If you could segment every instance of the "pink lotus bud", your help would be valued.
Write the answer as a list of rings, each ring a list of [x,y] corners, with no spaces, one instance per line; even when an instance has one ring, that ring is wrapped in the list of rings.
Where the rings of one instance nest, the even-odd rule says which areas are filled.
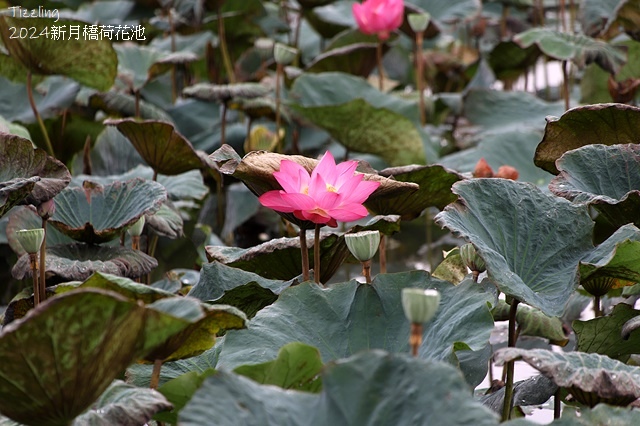
[[[37,208],[37,212],[40,217],[46,220],[47,220],[53,216],[55,212],[55,203],[53,198],[49,200],[40,204]]]
[[[366,0],[361,4],[357,3],[353,5],[352,10],[355,19],[361,32],[365,34],[377,34],[380,40],[385,40],[389,38],[390,33],[400,27],[404,18],[404,4],[403,0]]]
[[[504,165],[499,168],[497,173],[494,177],[501,178],[515,180],[517,180],[519,176],[519,173],[516,168],[506,165]]]

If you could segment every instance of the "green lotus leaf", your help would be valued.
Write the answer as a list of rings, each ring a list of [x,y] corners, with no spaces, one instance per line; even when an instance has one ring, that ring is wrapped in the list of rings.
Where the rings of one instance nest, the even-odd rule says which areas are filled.
[[[301,261],[300,242],[299,238],[284,238],[274,239],[248,249],[223,246],[209,246],[205,247],[209,262],[214,260],[229,266],[258,274],[264,278],[282,280],[291,280],[301,274]],[[321,232],[320,255],[320,281],[327,283],[350,254],[342,233],[326,232]],[[399,217],[392,215],[386,216],[376,216],[369,220],[365,226],[357,225],[350,229],[350,233],[368,230],[378,230],[384,234],[391,234],[399,230]],[[308,231],[306,236],[310,254],[310,267],[313,268],[313,232]]]
[[[63,163],[48,155],[43,149],[34,148],[32,142],[19,136],[0,133],[0,203],[4,202],[0,209],[0,217],[15,204],[6,201],[15,200],[17,195],[22,194],[26,195],[25,203],[37,205],[54,197],[68,185],[71,178],[69,171]],[[36,183],[29,192],[30,182]]]
[[[580,410],[566,410],[560,419],[555,420],[550,424],[554,426],[588,426],[608,424],[612,425],[621,426],[636,424],[640,421],[640,411],[631,407],[618,407],[605,404],[600,404],[592,409],[581,408]],[[513,426],[526,426],[524,425],[518,425],[514,424]]]
[[[107,125],[102,132],[100,132],[89,154],[88,160],[85,156],[76,156],[73,165],[73,175],[72,183],[81,186],[81,183],[88,178],[82,174],[90,172],[91,176],[88,180],[93,180],[103,185],[111,182],[105,182],[100,179],[104,176],[112,176],[125,174],[145,162],[128,140],[115,128]],[[121,178],[118,180],[127,180],[134,176],[127,178]],[[152,179],[153,171],[148,178]]]
[[[254,316],[257,311],[274,302],[282,291],[298,281],[285,281],[266,279],[259,275],[225,265],[216,261],[203,265],[198,283],[192,287],[187,295],[206,302],[213,302],[231,305],[240,309],[250,317]]]
[[[467,280],[457,286],[432,278],[424,270],[404,273],[378,275],[371,284],[360,284],[354,281],[336,284],[324,289],[310,282],[292,287],[282,292],[275,303],[260,310],[252,320],[249,329],[227,333],[219,358],[219,366],[233,368],[245,364],[254,364],[276,358],[278,350],[287,343],[298,341],[318,348],[324,362],[351,355],[361,350],[377,348],[397,352],[408,352],[409,324],[404,315],[401,302],[402,288],[415,287],[423,289],[432,288],[441,292],[441,302],[436,316],[424,326],[423,343],[418,353],[421,358],[443,360],[458,364],[457,352],[466,350],[479,351],[486,346],[493,322],[487,305],[494,299],[473,281]],[[478,382],[484,377],[485,371]]]
[[[275,122],[276,103],[274,98],[270,97],[244,98],[237,97],[230,100],[228,105],[230,109],[239,110],[243,111],[247,116],[253,120],[257,120],[261,118],[267,118]],[[288,110],[281,104],[280,107],[280,116],[283,122],[291,123],[291,117]]]
[[[632,144],[640,142],[637,129],[640,124],[640,108],[622,104],[598,104],[573,108],[565,113],[560,118],[548,119],[545,129],[545,134],[536,151],[534,161],[537,166],[554,174],[558,174],[560,172],[555,163],[564,153],[587,145],[598,144],[606,145],[627,144]]]
[[[168,35],[164,37],[154,37],[149,44],[149,46],[165,52],[170,52],[174,51],[179,52],[191,52],[200,57],[204,56],[206,47],[211,42],[213,46],[216,44],[215,37],[210,31],[203,31],[201,32],[187,35],[183,35],[176,33],[170,36]],[[171,48],[173,43],[176,48]]]
[[[110,291],[121,295],[131,300],[140,301],[146,304],[151,304],[158,300],[175,296],[174,294],[143,284],[135,282],[128,278],[101,272],[96,272],[92,275],[80,285],[80,288],[96,288]]]
[[[135,96],[118,92],[112,90],[107,92],[99,93],[90,96],[89,103],[90,107],[102,110],[111,115],[123,116],[128,117],[135,116],[137,111],[140,118],[146,120],[156,120],[171,123],[172,121],[171,116],[162,109],[156,106],[152,103],[144,100],[136,100]],[[138,105],[136,110],[136,104]]]
[[[162,344],[158,346],[151,352],[145,355],[145,359],[151,362],[156,360],[169,361],[192,357],[200,354],[213,346],[216,335],[225,330],[245,328],[246,316],[238,309],[224,305],[209,305],[201,303],[199,300],[187,297],[172,297],[158,300],[147,307],[149,308],[170,315],[181,320],[186,325],[182,331],[173,335]]]
[[[90,181],[84,181],[83,188],[73,187],[67,188],[56,197],[56,211],[49,222],[63,233],[79,241],[90,243],[99,243],[109,241],[119,236],[123,229],[136,222],[142,215],[154,213],[159,209],[166,197],[166,191],[163,186],[156,182],[138,178],[125,182],[115,182],[104,186]]]
[[[632,224],[628,224],[621,227],[611,236],[580,261],[580,280],[584,287],[589,280],[601,278],[612,278],[616,280],[614,288],[618,288],[640,282],[640,234],[640,230]],[[597,295],[602,296],[610,289],[602,289],[602,294]],[[589,293],[596,295],[593,291]]]
[[[630,356],[639,352],[640,344],[640,333],[636,332],[626,336],[626,339],[622,337],[621,331],[626,323],[630,320],[640,315],[640,311],[634,309],[630,306],[624,303],[620,303],[614,307],[613,311],[610,315],[586,321],[574,321],[572,325],[576,335],[577,341],[577,351],[588,353],[596,353],[607,356],[625,363],[629,360]]]
[[[72,80],[59,76],[51,76],[44,79],[34,90],[33,97],[40,115],[44,119],[59,117],[61,109],[68,108],[73,105],[80,90],[80,85]],[[15,83],[0,77],[0,84],[3,101],[0,107],[0,114],[6,119],[12,121],[17,121],[25,123],[35,123],[36,119],[27,96],[25,96],[26,92],[26,85],[19,83]],[[24,69],[20,72],[24,76]],[[0,68],[3,64],[0,61]],[[0,58],[4,57],[0,53]],[[4,72],[0,69],[0,73]]]
[[[450,282],[454,284],[460,284],[468,274],[468,270],[467,267],[463,261],[458,248],[454,248],[452,251],[448,252],[442,262],[433,270],[432,275],[433,277]]]
[[[16,135],[21,137],[25,139],[31,140],[31,136],[27,128],[20,124],[14,123],[7,120],[0,114],[0,133],[6,133]]]
[[[116,126],[120,132],[126,136],[147,163],[155,172],[171,176],[202,168],[206,166],[205,160],[196,152],[190,142],[186,139],[169,123],[151,120],[139,122],[132,119],[111,120],[105,120],[105,124]]]
[[[513,385],[513,407],[534,406],[544,405],[557,391],[559,387],[553,381],[542,375],[537,375],[525,380],[516,382]],[[479,397],[481,402],[498,414],[502,414],[504,402],[505,386],[496,391]],[[528,420],[522,418],[523,422],[517,426],[533,426]],[[514,422],[507,422],[508,426],[516,426]]]
[[[586,146],[567,152],[555,163],[560,174],[551,181],[549,188],[554,194],[568,199],[576,203],[586,203],[594,206],[612,225],[619,227],[631,222],[640,227],[640,145],[635,144],[615,145],[610,146],[599,144]]]
[[[625,32],[635,40],[639,39],[637,31],[640,26],[640,7],[634,0],[622,0],[613,4],[615,7],[607,18],[606,25],[601,34],[602,34],[605,39],[609,40],[617,36],[621,31]]]
[[[619,0],[586,0],[581,7],[581,12],[579,20],[584,29],[584,33],[592,37],[596,37],[600,35],[609,21],[615,18],[616,13],[615,10],[620,2]]]
[[[339,0],[340,1],[322,2],[327,4],[318,5],[312,8],[302,10],[304,18],[313,28],[317,32],[324,38],[331,38],[343,31],[349,28],[355,27],[356,23],[352,14],[352,2]]]
[[[592,407],[601,402],[613,405],[625,406],[640,397],[640,367],[630,366],[604,355],[593,353],[572,352],[558,353],[541,349],[528,350],[516,348],[503,348],[496,352],[495,359],[499,365],[512,360],[522,360],[538,370],[543,374],[551,379],[559,386],[565,388],[581,403]]]
[[[146,424],[158,412],[169,410],[173,407],[162,394],[152,389],[135,387],[116,379],[93,405],[90,410],[82,414],[75,419],[71,426],[96,426]]]
[[[86,40],[82,36],[82,32],[87,23],[78,21],[66,20],[59,20],[48,18],[15,18],[4,15],[0,19],[0,35],[3,43],[10,55],[18,60],[26,69],[35,74],[44,75],[62,74],[90,87],[103,91],[108,90],[113,84],[116,76],[117,58],[110,41],[106,38],[98,40]],[[68,37],[63,40],[56,40],[52,35],[44,36],[43,31],[48,31],[53,26],[63,26],[69,29]],[[15,27],[19,30],[35,28],[35,33],[40,36],[33,38],[11,37],[10,27]],[[79,28],[78,38],[72,37],[70,32],[72,27]]]
[[[444,23],[448,23],[452,21],[460,21],[475,16],[482,8],[482,2],[478,0],[410,0],[408,3],[416,6],[423,11],[427,11],[431,14],[432,19]]]
[[[544,101],[530,93],[516,92],[503,92],[495,90],[475,89],[468,92],[464,97],[463,114],[471,123],[481,126],[486,133],[504,133],[514,131],[521,131],[530,129],[537,130],[541,129],[546,117],[551,114],[562,114],[565,109],[561,101],[552,103]]]
[[[311,173],[318,163],[318,160],[296,155],[284,155],[260,151],[249,152],[242,160],[235,151],[229,145],[224,145],[209,157],[211,161],[215,161],[220,168],[221,173],[231,175],[240,180],[254,193],[258,196],[270,190],[282,189],[272,174],[279,170],[281,161],[285,159],[298,163]],[[419,190],[419,185],[407,182],[401,182],[380,176],[369,169],[365,172],[364,180],[381,182],[379,188],[372,193],[364,204],[367,207],[393,206],[399,196],[409,196]],[[281,215],[292,222],[312,230],[315,225],[307,221],[300,221],[292,214],[281,213]],[[385,208],[390,211],[391,207]]]
[[[421,135],[418,130],[419,122],[411,120],[416,115],[415,104],[411,103],[413,109],[409,115],[404,116],[404,107],[410,103],[379,92],[369,86],[364,79],[340,73],[306,74],[297,79],[292,86],[290,97],[296,101],[289,104],[290,108],[298,114],[329,133],[334,138],[350,150],[378,155],[393,166],[425,163],[425,153]],[[398,107],[403,108],[402,112],[398,111]]]
[[[102,246],[89,244],[77,243],[75,244],[65,244],[47,247],[46,252],[46,273],[68,280],[85,280],[95,272],[103,272],[120,276],[136,278],[148,273],[158,265],[157,260],[140,251],[118,246]],[[22,255],[12,269],[13,276],[17,279],[23,279],[31,275],[28,255]]]
[[[545,55],[558,60],[572,60],[579,64],[595,62],[602,68],[612,74],[616,74],[626,61],[626,52],[615,47],[603,41],[592,38],[582,34],[572,34],[546,28],[532,28],[515,36],[514,41],[524,48],[536,44]]]
[[[518,307],[516,315],[516,321],[520,330],[518,335],[525,336],[541,337],[549,340],[550,343],[561,346],[566,346],[569,341],[563,329],[563,321],[556,317],[550,317],[536,309],[524,305]],[[503,300],[499,300],[497,305],[492,312],[495,321],[508,321],[509,317],[510,305]]]
[[[416,183],[420,186],[419,190],[410,196],[402,196],[380,200],[373,199],[367,203],[368,207],[379,214],[399,214],[402,220],[411,220],[416,218],[427,208],[432,206],[442,209],[457,198],[451,191],[452,184],[462,179],[460,175],[439,165],[420,166],[407,166],[384,169],[378,173],[383,176],[391,178],[401,182],[411,182]]]
[[[201,387],[179,414],[179,424],[189,426],[213,423],[221,426],[237,424],[240,415],[245,425],[286,424],[324,425],[333,424],[356,425],[373,424],[412,424],[417,423],[439,425],[498,425],[498,417],[472,398],[465,382],[456,370],[445,363],[420,360],[376,350],[359,354],[353,357],[330,364],[322,373],[323,390],[319,395],[285,390],[272,386],[261,385],[235,374],[220,371],[205,379]],[[375,401],[376,409],[372,409],[371,401]]]
[[[150,47],[133,44],[120,44],[114,46],[118,59],[118,78],[126,84],[130,88],[136,91],[140,90],[148,82],[159,75],[170,70],[171,66],[165,60],[169,54]]]
[[[560,316],[570,296],[579,283],[577,271],[578,262],[593,248],[591,240],[593,225],[586,206],[576,206],[565,200],[545,194],[533,185],[504,179],[473,179],[453,184],[453,191],[461,198],[435,217],[436,222],[471,242],[485,261],[488,275],[503,293],[535,307],[550,316]]]
[[[26,253],[24,249],[17,240],[16,236],[16,232],[23,229],[33,229],[42,227],[42,220],[33,206],[16,206],[8,217],[8,221],[6,229],[6,234],[10,247],[19,257]],[[75,241],[62,233],[52,226],[47,226],[46,240],[47,246],[51,246],[59,244],[73,243]]]
[[[0,183],[0,217],[3,216],[17,204],[21,202],[28,197],[32,190],[34,189],[35,185],[40,179],[38,176],[28,178],[19,178],[6,181]]]
[[[241,183],[234,183],[226,187],[227,195],[226,209],[225,216],[225,220],[223,228],[220,234],[223,238],[232,237],[234,230],[255,215],[258,211],[260,207],[260,203],[257,198],[246,186]]]
[[[497,78],[503,81],[514,82],[537,62],[541,54],[540,49],[533,45],[524,49],[511,40],[499,42],[490,52],[488,60],[491,68]]]
[[[142,351],[141,341],[145,328],[145,309],[134,302],[129,301],[116,294],[93,289],[71,292],[49,299],[30,312],[27,316],[4,327],[0,336],[0,412],[16,421],[29,425],[55,425],[68,424],[94,402],[108,387],[111,383]]]
[[[260,364],[245,365],[235,368],[234,372],[249,378],[258,383],[274,385],[282,388],[315,393],[320,392],[322,385],[320,377],[323,365],[318,349],[298,342],[293,342],[282,347],[279,351],[277,359]]]
[[[164,422],[172,424],[177,424],[178,418],[178,414],[182,409],[191,399],[193,395],[200,387],[206,378],[215,373],[214,369],[208,369],[201,373],[194,371],[187,372],[163,384],[158,390],[173,405],[173,409],[169,412],[158,413],[154,418],[158,422]],[[163,371],[167,369],[167,365],[165,363]]]
[[[366,78],[377,65],[377,42],[370,42],[368,43],[355,43],[328,50],[314,58],[314,61],[307,66],[306,72],[312,73],[333,72],[342,72],[361,77]],[[389,50],[385,43],[383,50]]]

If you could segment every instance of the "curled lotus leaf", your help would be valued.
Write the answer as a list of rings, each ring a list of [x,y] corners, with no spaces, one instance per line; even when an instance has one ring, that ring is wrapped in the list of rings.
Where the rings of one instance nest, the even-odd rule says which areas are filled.
[[[198,84],[188,87],[183,90],[183,94],[188,97],[191,97],[202,100],[222,103],[226,103],[234,98],[258,98],[266,95],[272,90],[263,84],[255,83],[243,83],[223,85],[215,85],[208,83],[198,83]]]
[[[100,243],[109,241],[119,236],[122,230],[138,221],[142,215],[155,213],[166,199],[166,190],[161,184],[140,178],[136,178],[125,182],[118,181],[104,186],[90,181],[85,181],[82,188],[78,187],[68,187],[56,197],[56,211],[49,222],[63,233],[79,241],[90,243]]]
[[[71,292],[49,299],[31,311],[23,318],[4,327],[0,336],[0,412],[14,420],[27,425],[52,426],[68,424],[91,405],[108,387],[121,372],[143,352],[142,338],[145,330],[145,308],[114,293],[92,289]]]
[[[155,120],[138,121],[134,119],[107,119],[104,124],[116,126],[121,133],[126,136],[149,166],[153,168],[155,172],[167,175],[177,175],[191,170],[204,168],[208,167],[205,154],[195,150],[191,143],[181,134],[174,127],[171,123]]]
[[[45,268],[47,275],[53,275],[68,280],[85,280],[95,272],[103,272],[115,275],[136,278],[149,272],[158,265],[156,259],[137,250],[118,246],[104,246],[89,244],[77,243],[75,244],[66,244],[47,247],[46,252],[46,263]],[[12,270],[13,276],[17,279],[23,279],[31,275],[29,256],[25,254],[19,258]]]
[[[640,124],[640,108],[623,104],[607,103],[577,107],[566,111],[560,118],[548,117],[543,138],[536,150],[534,158],[535,165],[556,175],[560,172],[555,163],[565,152],[593,144],[613,145],[620,144],[636,144],[640,142],[640,136],[637,131]]]
[[[592,407],[601,402],[613,405],[626,406],[640,397],[640,367],[630,366],[606,356],[595,353],[570,352],[558,353],[541,349],[528,350],[516,348],[504,348],[495,353],[495,360],[499,365],[509,361],[521,359],[551,379],[559,386],[565,388],[581,403]]]
[[[231,146],[225,145],[210,155],[210,159],[218,163],[221,173],[231,175],[239,179],[255,194],[259,196],[270,190],[282,189],[272,174],[279,170],[281,161],[285,159],[298,163],[311,173],[318,163],[318,160],[298,155],[285,155],[263,151],[256,151],[248,153],[244,158],[240,158]],[[420,188],[418,184],[411,182],[402,182],[381,176],[375,173],[364,173],[363,180],[380,182],[380,186],[372,193],[364,204],[368,208],[375,210],[374,207],[388,211],[392,214],[397,214],[392,207],[399,197],[410,197]],[[315,227],[311,222],[299,220],[292,214],[278,212],[282,216],[294,223],[309,229]]]
[[[0,217],[4,216],[9,210],[22,201],[28,196],[40,178],[36,176],[29,178],[22,178],[14,179],[0,183]]]
[[[556,162],[556,166],[560,174],[551,181],[549,188],[552,193],[570,200],[576,203],[585,203],[591,205],[597,210],[614,226],[622,226],[631,222],[639,226],[640,222],[640,145],[634,144],[613,145],[609,146],[601,144],[588,145],[565,153]]]
[[[0,203],[3,193],[9,194],[15,191],[25,191],[31,182],[35,183],[32,189],[26,192],[25,203],[37,205],[54,197],[68,185],[71,179],[69,171],[64,164],[49,155],[42,149],[34,148],[32,142],[19,136],[0,132]]]

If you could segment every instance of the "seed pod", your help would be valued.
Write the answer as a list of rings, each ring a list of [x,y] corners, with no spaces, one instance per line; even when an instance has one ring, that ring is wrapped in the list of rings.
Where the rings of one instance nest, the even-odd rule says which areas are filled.
[[[20,244],[27,253],[32,254],[38,253],[42,245],[45,236],[44,229],[40,228],[35,229],[25,230],[20,230],[16,232],[16,236]]]
[[[139,220],[132,225],[127,229],[127,233],[131,236],[139,236],[142,234],[145,223],[145,215],[141,216]]]
[[[349,250],[355,258],[361,262],[368,261],[373,258],[377,251],[380,243],[380,235],[379,231],[363,231],[351,234],[345,234],[345,241]]]
[[[440,293],[436,290],[430,289],[426,290],[415,288],[406,288],[402,290],[402,304],[406,318],[412,323],[426,323],[434,317],[438,309],[440,301]]]
[[[407,16],[408,21],[411,28],[414,32],[424,32],[427,28],[429,24],[431,17],[429,13],[425,12],[423,13],[412,13]]]
[[[290,64],[294,60],[297,55],[297,49],[280,43],[276,43],[274,47],[274,58],[277,64],[284,65]]]

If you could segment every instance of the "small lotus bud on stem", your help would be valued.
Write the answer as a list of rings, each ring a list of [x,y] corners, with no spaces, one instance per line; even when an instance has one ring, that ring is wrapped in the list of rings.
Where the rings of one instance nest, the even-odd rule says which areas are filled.
[[[460,247],[459,251],[463,262],[472,272],[473,281],[477,282],[479,274],[486,270],[486,265],[484,261],[477,253],[475,247],[471,243],[467,243]]]
[[[405,288],[402,292],[402,304],[406,318],[411,322],[411,330],[409,340],[413,356],[417,356],[419,347],[422,343],[423,324],[431,320],[436,313],[440,302],[440,293],[432,289],[426,290],[415,288]]]

